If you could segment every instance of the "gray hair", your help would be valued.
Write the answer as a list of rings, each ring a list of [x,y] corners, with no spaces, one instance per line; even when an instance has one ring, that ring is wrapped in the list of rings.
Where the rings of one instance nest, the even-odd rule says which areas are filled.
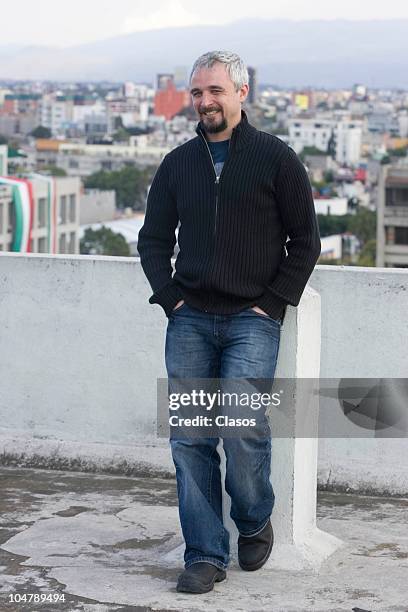
[[[201,68],[210,68],[217,62],[224,64],[227,72],[237,91],[245,84],[248,84],[249,78],[247,69],[242,59],[237,54],[226,51],[211,51],[202,55],[195,61],[190,74],[190,83],[194,73]]]

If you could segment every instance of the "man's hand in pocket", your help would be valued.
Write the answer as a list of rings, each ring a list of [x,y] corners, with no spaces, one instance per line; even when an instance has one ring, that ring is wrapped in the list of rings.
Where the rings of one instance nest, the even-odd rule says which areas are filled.
[[[179,300],[173,309],[173,311],[176,310],[184,304],[184,300],[180,300],[180,302]]]
[[[252,307],[253,310],[260,314],[261,314],[265,316],[269,316],[268,313],[267,313],[264,311],[259,307],[255,305],[255,306]]]

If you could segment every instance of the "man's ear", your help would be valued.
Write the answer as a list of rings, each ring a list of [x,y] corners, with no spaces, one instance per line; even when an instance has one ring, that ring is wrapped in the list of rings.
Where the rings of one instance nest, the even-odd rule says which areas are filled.
[[[239,91],[240,97],[240,102],[244,102],[248,95],[249,91],[249,86],[248,84],[244,84],[240,89]]]

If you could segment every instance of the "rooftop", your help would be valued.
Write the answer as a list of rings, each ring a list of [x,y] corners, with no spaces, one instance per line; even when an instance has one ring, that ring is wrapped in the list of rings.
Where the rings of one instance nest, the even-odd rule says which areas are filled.
[[[249,573],[241,572],[234,558],[225,582],[208,594],[191,596],[175,592],[176,577],[183,567],[181,557],[173,552],[182,541],[178,519],[175,480],[159,478],[130,478],[110,475],[12,468],[0,468],[1,498],[0,562],[2,578],[0,589],[0,610],[21,611],[21,603],[8,603],[12,594],[37,593],[56,596],[65,594],[65,602],[24,606],[24,610],[41,611],[134,612],[139,611],[272,612],[335,612],[356,610],[378,612],[407,612],[406,581],[408,566],[408,499],[398,499],[327,493],[320,493],[318,498],[317,521],[319,527],[347,541],[347,545],[332,555],[319,572],[264,569]]]

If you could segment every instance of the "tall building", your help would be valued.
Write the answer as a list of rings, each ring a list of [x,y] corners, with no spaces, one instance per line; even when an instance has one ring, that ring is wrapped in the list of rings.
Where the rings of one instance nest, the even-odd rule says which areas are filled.
[[[382,166],[380,172],[378,191],[377,224],[377,254],[376,265],[382,267],[397,267],[408,268],[408,162],[400,166]]]
[[[167,88],[164,90],[158,90],[155,95],[154,102],[154,115],[159,116],[164,116],[166,120],[170,120],[172,118],[184,108],[188,107],[190,104],[190,96],[188,90],[177,90],[173,82],[172,81],[167,83]]]
[[[248,104],[252,104],[256,103],[258,97],[257,86],[257,72],[255,68],[253,67],[248,66],[249,84],[249,92],[247,100]]]
[[[38,124],[50,129],[53,134],[62,133],[67,125],[72,121],[74,103],[73,100],[65,96],[51,95],[44,95],[38,107]]]

